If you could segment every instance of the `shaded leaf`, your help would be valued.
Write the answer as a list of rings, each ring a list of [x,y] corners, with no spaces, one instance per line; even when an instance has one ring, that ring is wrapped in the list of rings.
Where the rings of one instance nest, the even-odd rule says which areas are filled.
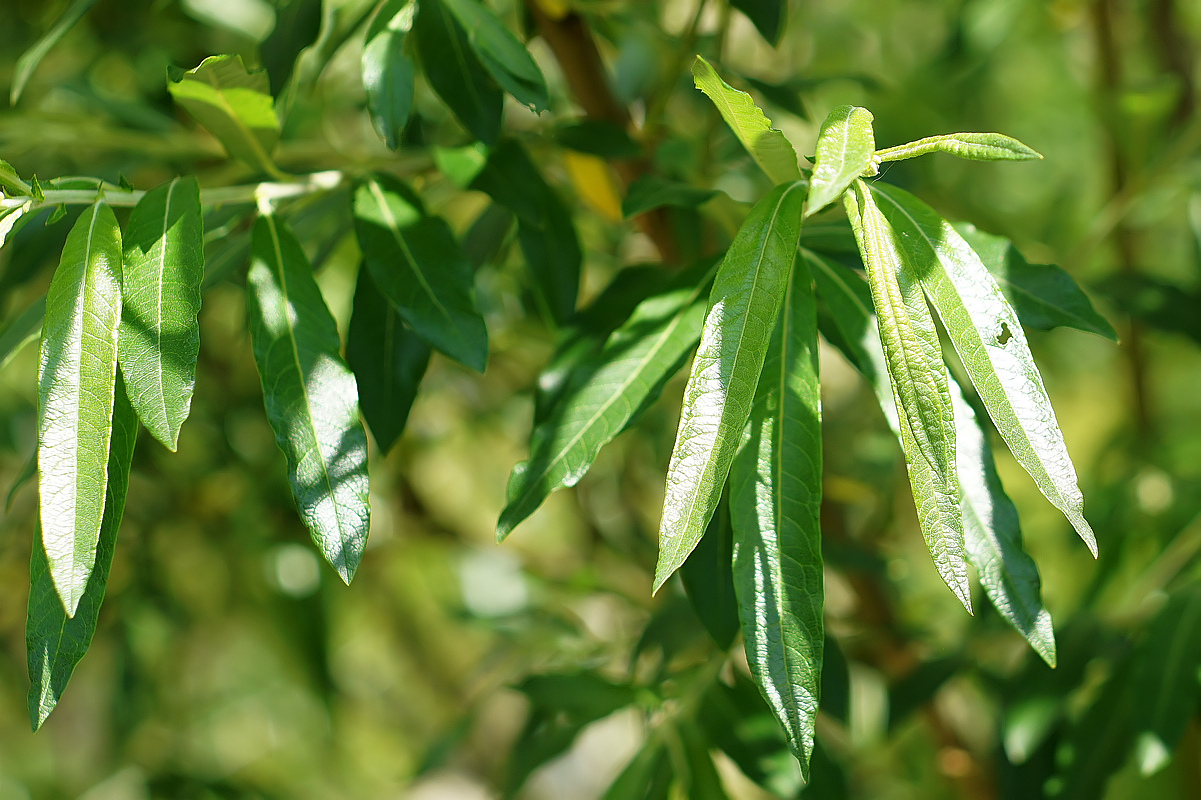
[[[34,71],[48,53],[94,4],[97,0],[75,0],[65,10],[48,32],[41,37],[34,45],[17,59],[14,69],[10,93],[10,105],[16,104]]]
[[[815,161],[810,183],[809,200],[806,211],[807,215],[815,213],[839,198],[852,182],[871,169],[875,150],[872,114],[865,109],[847,105],[833,109],[822,124],[816,145]]]
[[[409,119],[414,93],[414,66],[404,51],[405,35],[400,31],[386,29],[366,43],[361,60],[362,81],[367,97],[367,105],[374,129],[390,150],[397,150],[400,146],[402,133]]]
[[[691,208],[698,206],[715,196],[718,191],[698,189],[687,184],[668,180],[652,174],[647,174],[634,181],[627,190],[627,194],[622,203],[622,212],[626,219],[663,206],[673,206]]]
[[[987,161],[1015,161],[1043,159],[1042,155],[1015,139],[998,133],[955,133],[927,137],[913,142],[877,151],[878,163],[906,159],[937,152],[948,153],[965,159]]]
[[[686,781],[687,791],[685,796],[692,800],[727,800],[727,796],[710,754],[710,743],[700,727],[688,720],[683,720],[677,729],[683,748],[684,759],[687,769]]]
[[[201,305],[201,286],[204,268],[203,229],[198,182],[192,177],[175,179],[146,193],[131,213],[124,242],[123,305],[118,354],[129,397],[143,425],[170,450],[175,451],[180,429],[189,414],[200,342],[197,318]]]
[[[1201,293],[1184,289],[1143,275],[1119,275],[1105,281],[1100,288],[1120,309],[1148,325],[1162,331],[1179,334],[1201,344]]]
[[[276,22],[274,28],[260,46],[261,61],[269,76],[271,95],[278,95],[288,83],[301,52],[315,42],[320,31],[322,19],[322,0],[284,0],[277,3],[275,11]]]
[[[1047,794],[1058,800],[1093,800],[1104,797],[1110,778],[1126,761],[1134,738],[1133,715],[1133,696],[1131,680],[1131,658],[1126,656],[1116,665],[1113,672],[1097,693],[1097,699],[1060,740],[1055,757],[1058,773],[1047,784]]]
[[[770,103],[803,119],[809,119],[809,114],[801,98],[801,91],[809,87],[808,82],[801,80],[786,81],[778,83],[774,83],[757,79],[749,76],[744,76],[744,80]]]
[[[32,727],[36,731],[57,705],[77,664],[86,652],[95,632],[100,606],[103,600],[126,498],[131,463],[137,436],[138,421],[118,376],[114,394],[111,445],[108,455],[104,510],[94,566],[81,597],[74,617],[68,617],[57,594],[43,546],[41,526],[36,526],[30,571],[30,588],[26,634],[29,673],[31,682],[28,703]]]
[[[736,600],[732,567],[733,559],[733,539],[728,497],[724,495],[699,543],[680,568],[681,579],[692,608],[720,649],[725,650],[730,647],[739,630],[738,604]]]
[[[906,720],[908,716],[931,701],[944,684],[964,665],[964,659],[959,656],[951,656],[919,664],[907,675],[889,688],[889,729],[894,730]]]
[[[289,481],[301,516],[319,549],[345,582],[350,582],[360,561],[368,533],[369,519],[366,436],[360,419],[354,376],[339,355],[340,341],[336,326],[313,277],[311,265],[291,231],[273,216],[261,216],[254,225],[251,264],[247,279],[248,313],[255,359],[261,378],[267,415],[288,465]]]
[[[764,38],[773,45],[777,45],[784,26],[786,10],[786,4],[784,0],[731,0],[730,5],[747,15]]]
[[[20,472],[13,482],[6,497],[5,506],[5,512],[11,511],[12,504],[17,494],[21,488],[36,477],[37,473],[37,454],[36,447],[23,466]],[[42,548],[39,534],[39,540],[38,549]],[[44,561],[44,549],[42,557]]]
[[[584,119],[579,121],[558,126],[554,132],[554,138],[561,145],[569,149],[606,158],[637,158],[643,155],[642,147],[633,140],[624,128],[606,120]]]
[[[662,740],[657,736],[652,735],[635,755],[605,792],[601,800],[667,800],[669,786],[672,772],[670,758]]]
[[[502,92],[497,88],[489,72],[476,56],[468,36],[442,0],[423,0],[419,3],[412,30],[419,60],[429,84],[471,134],[488,144],[494,144],[499,136],[503,102]]]
[[[685,391],[680,423],[667,475],[665,504],[660,528],[660,552],[654,583],[656,592],[687,557],[701,537],[717,505],[752,406],[756,388],[786,288],[799,238],[806,185],[798,181],[777,186],[755,205],[735,237],[717,273],[709,300],[702,336]]]
[[[41,529],[51,577],[69,617],[74,615],[94,566],[104,507],[117,361],[118,330],[121,314],[121,232],[111,208],[99,201],[82,213],[67,237],[61,260],[47,292],[39,367],[38,460]]]
[[[540,69],[523,44],[504,25],[491,10],[476,0],[439,0],[450,10],[464,30],[475,54],[496,82],[520,102],[539,113],[548,107],[548,90]]]
[[[771,127],[771,122],[755,104],[749,94],[737,90],[725,83],[709,63],[698,55],[692,69],[696,87],[708,96],[739,140],[772,181],[777,184],[797,180],[801,177],[795,151],[783,133]]]
[[[0,159],[0,188],[11,194],[20,195],[27,195],[31,193],[31,188],[29,184],[22,180],[17,172],[11,165]]]

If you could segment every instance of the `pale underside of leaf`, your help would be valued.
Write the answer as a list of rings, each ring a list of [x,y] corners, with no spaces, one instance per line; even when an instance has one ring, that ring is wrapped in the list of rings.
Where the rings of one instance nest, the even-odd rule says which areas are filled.
[[[873,115],[863,108],[848,105],[837,108],[829,114],[819,131],[806,215],[815,213],[839,198],[852,182],[870,168],[875,151],[874,134],[872,129]]]
[[[871,193],[880,200],[882,212],[899,235],[897,239],[902,257],[919,279],[937,311],[966,370],[989,413],[1017,461],[1026,469],[1048,500],[1063,512],[1095,557],[1097,544],[1092,530],[1083,515],[1083,500],[1066,444],[1017,316],[984,264],[962,237],[922,201],[894,187],[876,184]]]

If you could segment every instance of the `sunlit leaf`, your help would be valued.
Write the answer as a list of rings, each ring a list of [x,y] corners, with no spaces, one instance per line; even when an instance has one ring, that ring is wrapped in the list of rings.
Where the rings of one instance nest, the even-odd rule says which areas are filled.
[[[363,51],[361,62],[362,82],[367,95],[367,105],[375,131],[392,151],[400,147],[401,134],[408,121],[413,101],[415,66],[404,52],[405,34],[399,31],[386,29],[367,43]]]
[[[546,110],[548,103],[548,90],[540,69],[523,44],[504,25],[492,11],[476,0],[440,0],[454,15],[466,34],[475,54],[496,82],[520,102],[538,112]]]
[[[932,136],[905,144],[881,150],[876,154],[879,162],[902,160],[936,152],[948,153],[965,159],[987,161],[1016,161],[1042,159],[1042,155],[1015,139],[998,133],[955,133]]]
[[[838,199],[853,181],[870,169],[875,150],[872,114],[867,109],[847,105],[834,109],[822,124],[816,145],[816,152],[806,213],[813,214]]]
[[[117,361],[118,330],[121,316],[121,232],[111,208],[99,201],[82,213],[68,236],[59,266],[47,292],[39,368],[38,459],[41,528],[51,577],[68,616],[73,616],[94,566],[104,507]]]
[[[706,314],[702,337],[685,391],[679,427],[667,475],[664,507],[660,530],[660,551],[654,585],[656,591],[687,557],[701,537],[717,505],[752,406],[756,388],[786,288],[799,237],[806,185],[796,182],[778,185],[754,206],[728,250],[715,279]]]
[[[0,159],[0,188],[12,194],[27,195],[31,193],[31,188],[29,184],[22,180],[17,172],[11,165]]]
[[[502,113],[503,95],[486,68],[477,57],[468,35],[442,0],[422,0],[419,4],[412,31],[422,69],[430,85],[472,135],[488,144],[494,144],[499,136]]]
[[[15,105],[36,68],[49,52],[94,4],[97,0],[75,0],[63,12],[48,32],[29,49],[18,58],[14,68],[10,92],[10,105]]]
[[[34,208],[34,201],[30,200],[18,206],[0,210],[0,247],[4,246],[17,227],[19,222]]]
[[[795,151],[783,133],[771,127],[771,122],[756,105],[749,94],[737,90],[725,83],[709,63],[698,55],[692,69],[696,87],[708,96],[739,140],[772,181],[777,184],[797,180],[801,177]]]
[[[204,271],[203,228],[198,183],[193,177],[175,179],[148,192],[132,211],[124,239],[123,308],[118,354],[129,397],[143,425],[162,443],[174,452],[182,424],[189,414],[200,342],[197,318],[201,304],[201,285]]]
[[[248,310],[254,354],[262,382],[267,416],[288,464],[289,479],[299,511],[317,546],[346,583],[350,582],[361,559],[369,528],[367,457],[366,437],[359,415],[355,378],[339,354],[341,344],[334,320],[324,302],[302,248],[288,228],[273,216],[262,216],[254,224],[251,264],[247,279]]]

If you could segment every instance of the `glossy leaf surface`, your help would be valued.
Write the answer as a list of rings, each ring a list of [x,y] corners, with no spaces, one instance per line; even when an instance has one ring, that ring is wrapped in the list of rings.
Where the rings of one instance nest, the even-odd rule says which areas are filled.
[[[51,577],[69,617],[74,614],[94,565],[103,514],[117,362],[118,331],[121,315],[121,236],[116,217],[108,206],[99,201],[82,213],[68,236],[59,265],[47,293],[39,367],[38,460],[41,529]]]
[[[396,307],[401,316],[426,342],[467,366],[482,372],[487,364],[488,346],[485,322],[476,309],[473,294],[473,269],[444,220],[427,215],[416,195],[406,186],[390,176],[376,174],[364,180],[355,190],[353,202],[355,231],[368,268],[378,288]]]
[[[1048,500],[1063,512],[1095,556],[1097,540],[1083,514],[1083,498],[1078,487],[1075,470],[1017,315],[978,256],[956,231],[923,202],[896,187],[876,184],[871,190],[888,222],[897,233],[898,251],[909,272],[919,278],[943,322],[965,368],[998,429],[1017,461],[1027,470]]]
[[[922,532],[941,577],[970,612],[971,605],[956,466],[954,417],[938,335],[917,276],[905,268],[896,235],[875,203],[871,190],[859,179],[843,197],[863,255],[894,396],[902,442]]]
[[[200,342],[197,318],[200,308],[204,265],[203,230],[198,182],[192,177],[177,178],[148,192],[132,211],[124,240],[123,307],[118,350],[119,361],[130,399],[143,425],[162,443],[174,452],[181,426],[189,414]]]
[[[817,141],[815,158],[806,213],[813,214],[838,199],[852,182],[870,169],[875,150],[872,114],[867,109],[847,105],[834,109],[822,124]]]
[[[492,11],[477,0],[441,0],[461,25],[477,57],[496,82],[520,102],[538,112],[546,110],[548,103],[548,90],[540,69],[523,44],[497,17]]]
[[[1017,161],[1043,159],[1042,155],[1015,139],[998,133],[955,133],[928,137],[905,144],[880,150],[877,155],[880,162],[901,160],[937,152],[948,153],[965,159],[987,161]]]
[[[374,129],[390,150],[398,150],[401,134],[409,119],[413,101],[415,72],[413,63],[404,52],[405,36],[403,32],[386,28],[368,42],[364,48],[361,61],[362,80],[367,97],[367,105]]]
[[[49,52],[94,4],[97,0],[74,0],[56,21],[49,31],[18,59],[15,65],[10,92],[10,105],[15,105],[36,68]]]
[[[748,664],[807,779],[819,701],[824,638],[822,615],[824,599],[819,512],[822,489],[822,445],[816,314],[812,272],[804,259],[796,262],[759,382],[750,419],[750,436],[735,460],[729,477],[734,535],[734,581]]]
[[[771,123],[747,93],[737,90],[725,83],[709,63],[698,55],[692,69],[695,85],[708,96],[739,140],[772,181],[777,184],[797,180],[801,177],[795,150],[782,132],[771,127]]]
[[[108,456],[108,478],[103,516],[93,569],[73,617],[68,617],[57,593],[43,546],[40,525],[36,529],[30,569],[30,591],[26,632],[29,672],[31,683],[28,701],[32,727],[37,730],[56,706],[63,693],[76,665],[86,652],[95,633],[99,610],[103,599],[126,498],[131,463],[138,430],[137,418],[118,377],[114,393],[111,444]]]
[[[254,354],[261,378],[267,416],[287,461],[290,484],[301,516],[319,549],[345,582],[349,583],[360,561],[368,533],[369,520],[366,436],[360,419],[355,378],[339,354],[341,344],[335,323],[315,282],[310,265],[294,235],[273,216],[263,216],[254,225],[251,266],[247,278],[248,311]]]
[[[187,72],[175,71],[167,85],[171,94],[191,115],[221,141],[227,152],[253,168],[272,174],[279,173],[271,158],[280,137],[280,124],[275,112],[267,74],[264,70],[248,71],[238,55],[221,55],[208,57],[196,68]]]
[[[786,289],[799,238],[805,187],[801,181],[777,186],[755,205],[729,248],[714,281],[700,343],[684,395],[681,418],[667,476],[664,509],[660,529],[660,553],[654,583],[656,591],[681,564],[699,541],[716,507],[753,404],[755,391]]]
[[[476,56],[468,36],[442,0],[423,0],[418,6],[412,30],[423,72],[433,89],[472,135],[488,144],[494,144],[499,136],[503,102],[502,92],[496,87],[489,72]]]

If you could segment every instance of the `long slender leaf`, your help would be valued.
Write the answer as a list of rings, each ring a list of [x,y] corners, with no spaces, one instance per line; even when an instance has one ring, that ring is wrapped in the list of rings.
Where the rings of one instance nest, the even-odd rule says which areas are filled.
[[[10,105],[16,104],[34,71],[48,53],[94,4],[97,0],[74,0],[54,24],[51,29],[16,61],[10,92]]]
[[[492,11],[476,0],[441,0],[455,17],[467,35],[473,51],[494,79],[520,102],[538,112],[546,110],[548,103],[548,89],[540,69],[521,41],[508,30]]]
[[[833,110],[823,123],[819,132],[806,214],[813,214],[838,199],[854,180],[871,170],[875,149],[872,114],[864,108],[847,105]]]
[[[954,418],[938,336],[917,276],[905,268],[895,232],[874,202],[872,191],[859,179],[843,197],[863,255],[894,396],[902,442],[922,532],[941,577],[970,612],[971,605],[956,466]]]
[[[773,45],[777,45],[784,26],[787,5],[784,0],[731,0],[731,5],[746,14],[764,38]]]
[[[0,188],[11,194],[20,195],[28,195],[32,192],[29,184],[22,180],[16,170],[6,161],[0,160]]]
[[[83,212],[68,236],[60,262],[47,293],[39,368],[38,461],[41,527],[50,573],[68,616],[73,616],[94,566],[104,507],[117,361],[118,330],[121,314],[121,232],[112,210],[100,200]]]
[[[740,141],[772,181],[777,184],[798,180],[801,176],[795,151],[783,133],[771,127],[771,123],[747,93],[739,91],[725,83],[709,63],[698,55],[692,69],[696,87],[709,97]]]
[[[733,534],[727,493],[722,499],[699,543],[680,568],[681,581],[693,610],[720,649],[727,651],[740,629],[738,604],[735,593],[733,570]]]
[[[357,237],[369,270],[378,288],[396,307],[402,317],[425,341],[463,364],[482,372],[487,364],[488,344],[485,322],[476,309],[473,297],[473,269],[444,220],[427,215],[416,195],[397,180],[381,173],[366,178],[355,190],[353,204]]]
[[[1014,161],[1043,159],[1042,155],[1015,139],[998,133],[978,133],[970,132],[939,135],[928,137],[905,144],[881,150],[876,154],[880,162],[901,160],[937,152],[947,153],[970,160],[993,161]]]
[[[388,28],[369,40],[364,49],[361,61],[362,81],[366,92],[368,109],[374,129],[390,150],[398,150],[401,134],[408,121],[413,102],[415,69],[413,63],[404,52],[405,36],[403,32]]]
[[[729,800],[725,791],[710,753],[710,743],[701,727],[685,719],[677,728],[683,748],[684,759],[687,769],[687,797],[691,800]]]
[[[748,664],[807,779],[819,701],[824,639],[822,615],[824,599],[819,514],[821,502],[822,450],[816,314],[812,274],[806,261],[797,260],[759,382],[750,422],[750,437],[734,461],[730,475],[734,544],[734,581]]]
[[[656,592],[695,547],[717,505],[752,406],[756,388],[782,302],[799,239],[806,185],[795,182],[777,186],[755,205],[731,245],[717,273],[708,306],[701,340],[685,391],[680,423],[667,475],[664,509],[660,529],[660,552],[654,583]]]
[[[0,330],[0,369],[7,365],[14,355],[31,342],[39,337],[42,324],[45,315],[46,303],[45,297],[41,297],[33,303],[24,311]]]
[[[111,444],[108,456],[108,480],[105,492],[105,504],[94,566],[73,617],[68,617],[57,594],[43,546],[41,525],[37,526],[32,554],[26,638],[31,686],[28,699],[32,727],[36,731],[51,713],[62,695],[75,667],[86,652],[95,633],[99,610],[103,599],[125,503],[130,468],[137,436],[138,421],[118,376],[114,394]]]
[[[939,314],[971,380],[1015,458],[1033,478],[1045,496],[1062,511],[1095,556],[1097,551],[1095,536],[1083,515],[1083,500],[1063,436],[1017,316],[981,260],[952,227],[923,202],[896,187],[875,184],[871,193],[879,199],[884,218],[896,230],[898,251],[908,270],[919,280]]]
[[[10,237],[18,228],[18,224],[33,209],[34,201],[30,200],[14,208],[0,210],[0,247],[4,246]]]
[[[307,258],[292,232],[272,215],[258,218],[253,231],[252,259],[247,282],[249,319],[255,358],[260,373],[268,419],[276,434],[277,442],[287,460],[291,486],[300,514],[319,549],[348,584],[361,559],[369,528],[369,515],[366,435],[360,421],[355,378],[339,355],[340,343],[336,325],[320,294]]]
[[[509,483],[507,504],[498,521],[497,538],[503,539],[556,489],[575,485],[590,467],[602,447],[624,430],[636,415],[659,395],[664,384],[678,369],[699,338],[705,312],[704,293],[709,284],[710,265],[701,265],[702,273],[693,270],[668,291],[639,303],[628,320],[611,335],[596,360],[601,366],[594,372],[585,373],[580,384],[566,389],[549,418],[535,429],[531,444],[531,459],[515,466]]]
[[[198,182],[192,177],[175,179],[146,193],[132,212],[124,241],[123,306],[118,353],[119,361],[131,401],[143,425],[170,450],[175,451],[180,429],[189,414],[200,342],[198,322],[204,266],[202,218]]]
[[[486,68],[475,55],[468,36],[442,0],[423,0],[419,3],[412,30],[423,71],[431,86],[470,133],[487,144],[494,144],[499,136],[503,105],[503,96]]]
[[[671,773],[671,766],[669,757],[663,742],[659,736],[652,736],[635,755],[606,791],[601,800],[666,800],[668,792]]]

